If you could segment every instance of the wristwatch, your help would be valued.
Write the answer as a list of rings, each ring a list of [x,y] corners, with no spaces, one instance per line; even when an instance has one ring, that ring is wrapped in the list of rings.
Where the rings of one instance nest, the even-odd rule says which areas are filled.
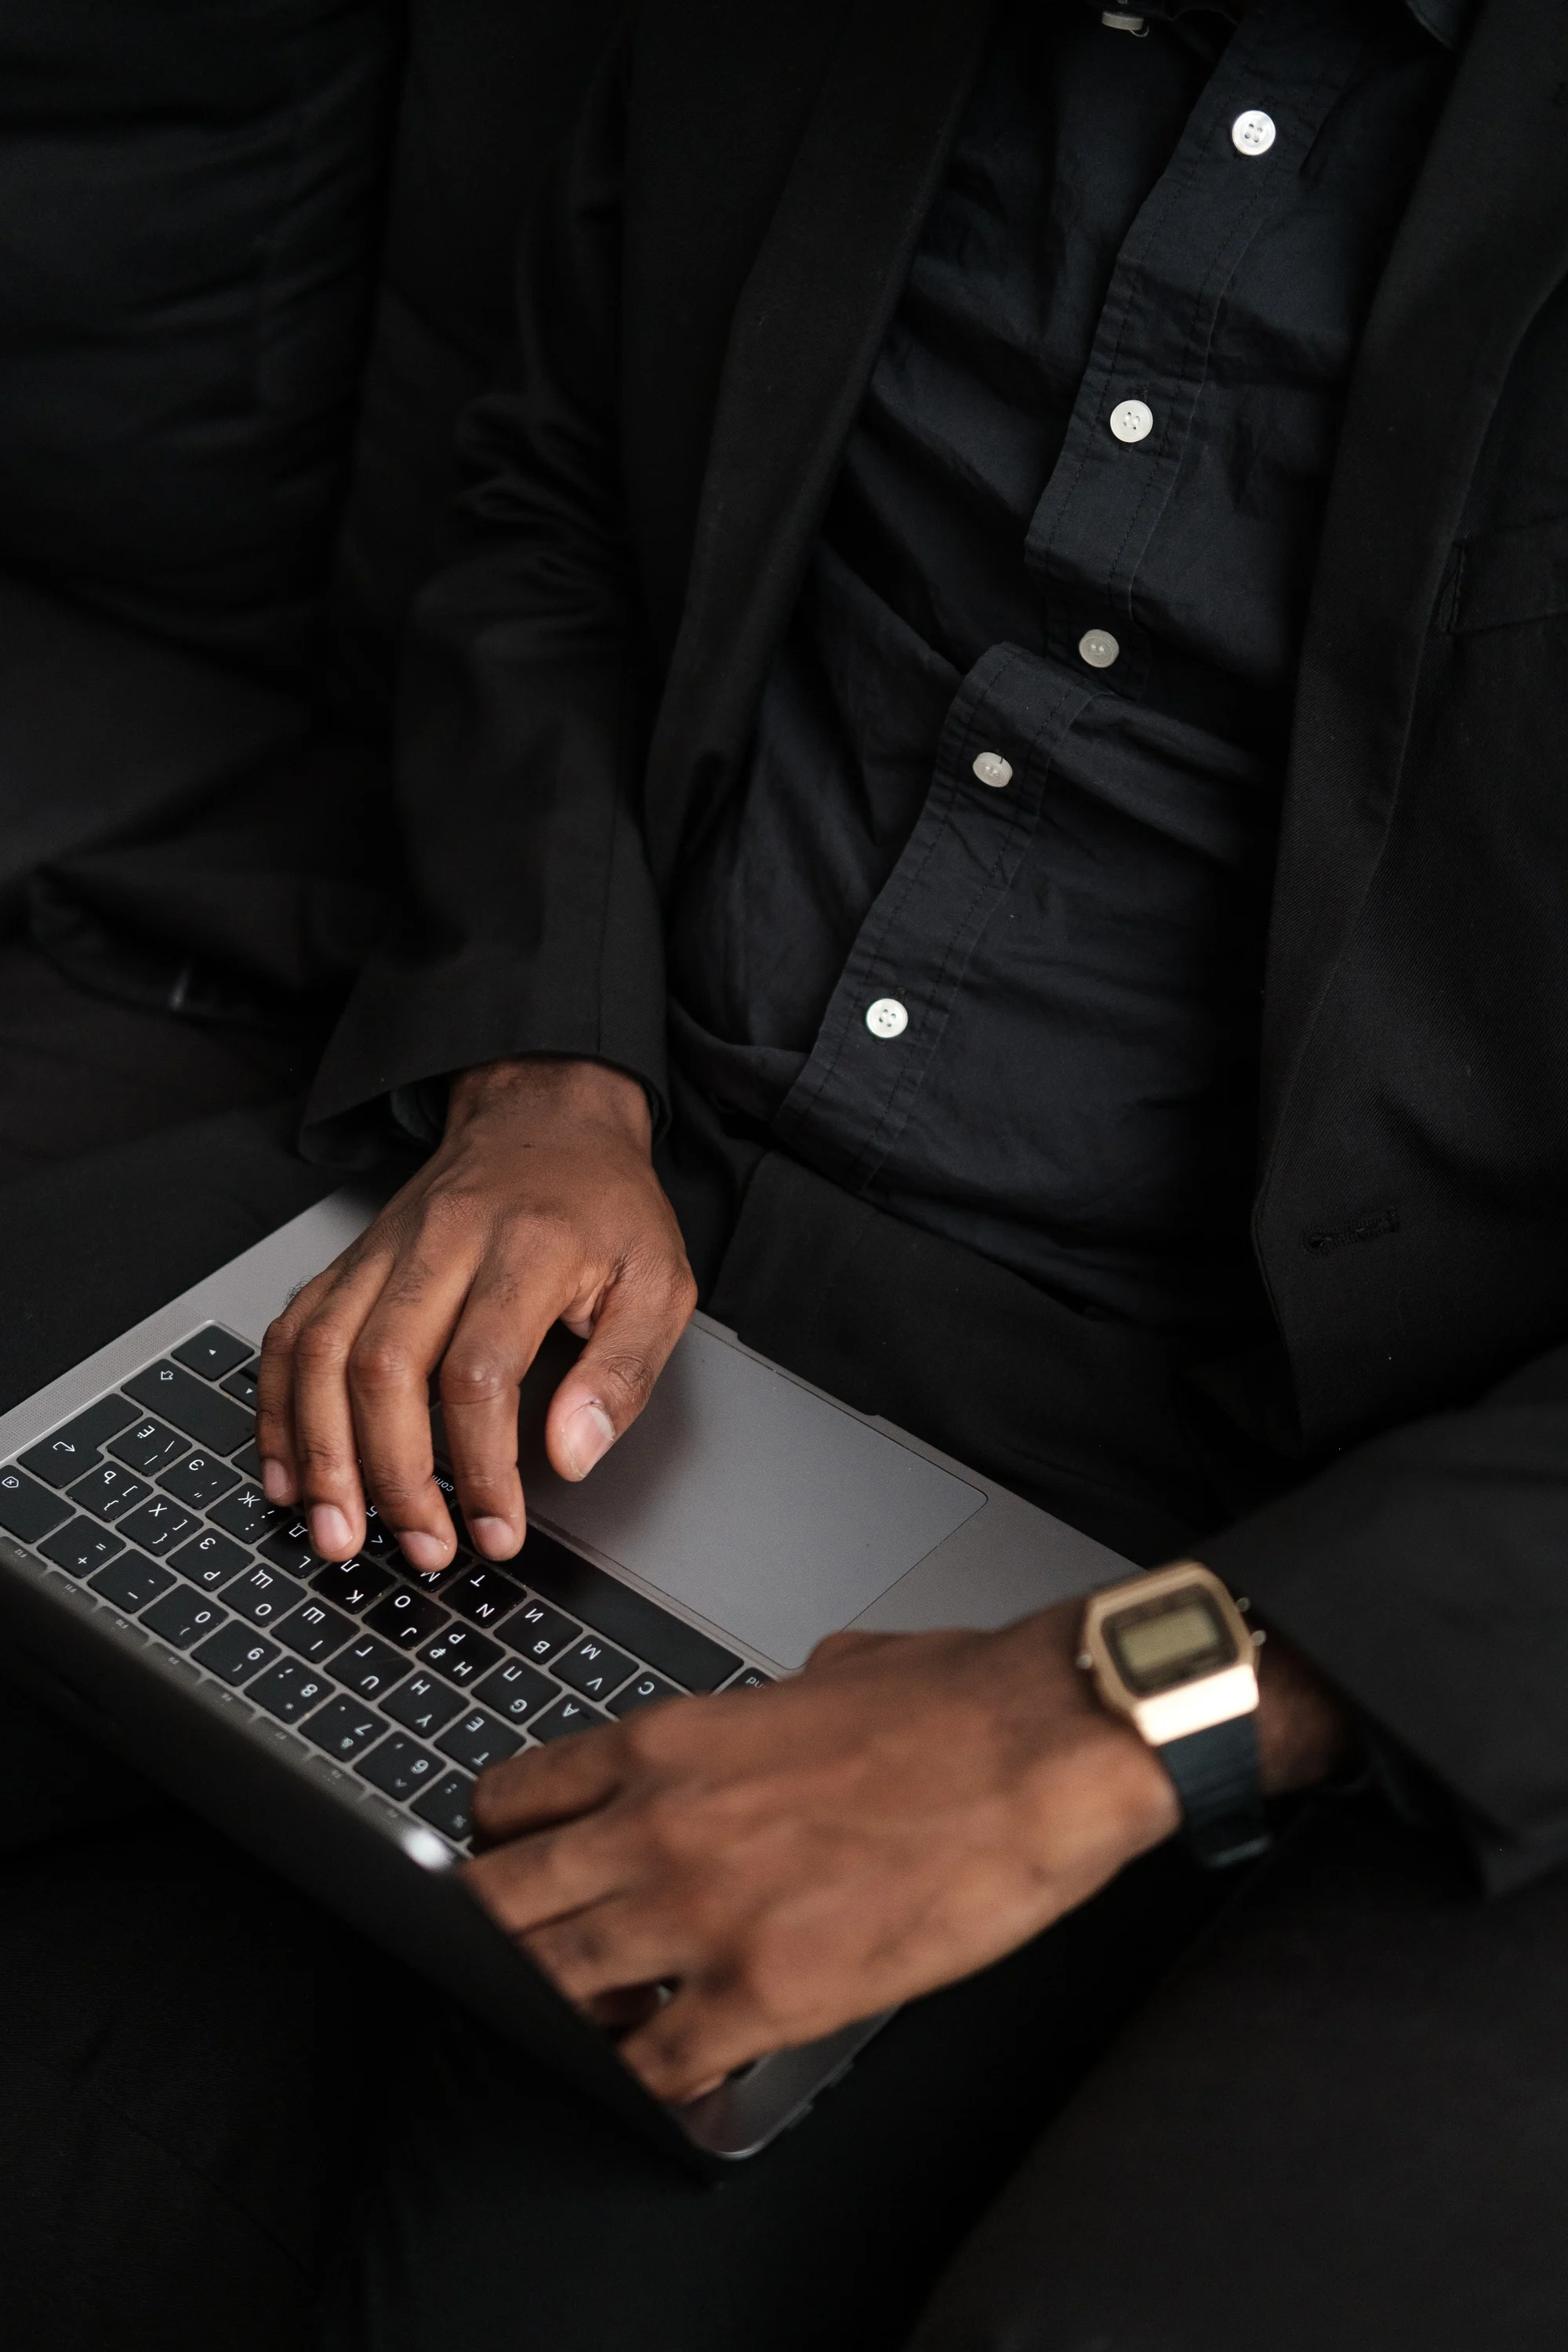
[[[1126,1720],[1159,1756],[1179,1792],[1189,1846],[1205,1867],[1223,1868],[1258,1856],[1272,1843],[1263,1807],[1256,1729],[1259,1691],[1255,1653],[1264,1637],[1249,1631],[1240,1606],[1217,1577],[1198,1562],[1184,1562],[1113,1585],[1091,1596],[1084,1615],[1079,1666],[1092,1676],[1100,1701]]]

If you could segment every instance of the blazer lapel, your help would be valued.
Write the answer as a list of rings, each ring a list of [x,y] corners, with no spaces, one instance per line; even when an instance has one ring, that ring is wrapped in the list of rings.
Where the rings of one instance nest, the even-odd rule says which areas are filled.
[[[657,877],[667,884],[681,846],[731,782],[749,733],[766,664],[790,612],[832,485],[834,472],[900,293],[983,51],[991,0],[856,0],[767,236],[738,304],[718,402],[685,611],[650,752],[645,824]]]
[[[1489,0],[1469,39],[1370,319],[1349,400],[1303,654],[1277,883],[1265,1015],[1263,1139],[1273,1151],[1310,1030],[1373,879],[1401,782],[1426,638],[1481,447],[1512,359],[1531,321],[1568,268],[1568,13],[1558,0]]]

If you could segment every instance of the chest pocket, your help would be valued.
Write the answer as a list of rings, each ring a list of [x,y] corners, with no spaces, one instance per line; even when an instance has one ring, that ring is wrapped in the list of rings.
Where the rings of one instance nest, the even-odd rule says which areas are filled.
[[[1442,609],[1444,627],[1459,634],[1514,625],[1568,613],[1568,514],[1513,529],[1479,534],[1459,544],[1450,572]]]

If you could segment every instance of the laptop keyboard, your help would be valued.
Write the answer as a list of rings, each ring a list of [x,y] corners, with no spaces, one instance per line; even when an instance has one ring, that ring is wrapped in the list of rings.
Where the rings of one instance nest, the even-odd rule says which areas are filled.
[[[467,1544],[449,1475],[437,1469],[460,1539],[455,1562],[435,1576],[414,1570],[372,1510],[363,1552],[344,1565],[314,1556],[304,1521],[261,1494],[252,1430],[256,1367],[251,1344],[209,1325],[0,1468],[0,1526],[79,1594],[287,1756],[350,1798],[434,1830],[458,1852],[469,1850],[469,1801],[477,1774],[495,1761],[679,1694],[764,1684],[772,1677],[534,1527],[519,1561],[500,1569],[479,1559]]]

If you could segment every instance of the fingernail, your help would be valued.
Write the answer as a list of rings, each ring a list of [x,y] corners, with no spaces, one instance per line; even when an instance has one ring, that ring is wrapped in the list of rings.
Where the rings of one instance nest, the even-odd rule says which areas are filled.
[[[312,1543],[317,1553],[324,1557],[349,1551],[353,1547],[353,1533],[345,1516],[336,1506],[314,1506],[308,1514]]]
[[[563,1449],[572,1476],[579,1480],[584,1478],[615,1442],[616,1431],[610,1418],[600,1403],[591,1402],[577,1408],[568,1418],[563,1432]]]
[[[275,1458],[268,1457],[261,1462],[261,1481],[264,1493],[270,1502],[280,1504],[288,1501],[291,1481],[286,1465]]]
[[[421,1572],[433,1572],[446,1566],[449,1557],[448,1546],[437,1538],[424,1531],[410,1530],[398,1533],[396,1539],[409,1563]]]
[[[492,1559],[506,1559],[513,1556],[520,1548],[517,1536],[510,1522],[496,1516],[480,1516],[469,1521],[469,1532],[480,1551]]]

